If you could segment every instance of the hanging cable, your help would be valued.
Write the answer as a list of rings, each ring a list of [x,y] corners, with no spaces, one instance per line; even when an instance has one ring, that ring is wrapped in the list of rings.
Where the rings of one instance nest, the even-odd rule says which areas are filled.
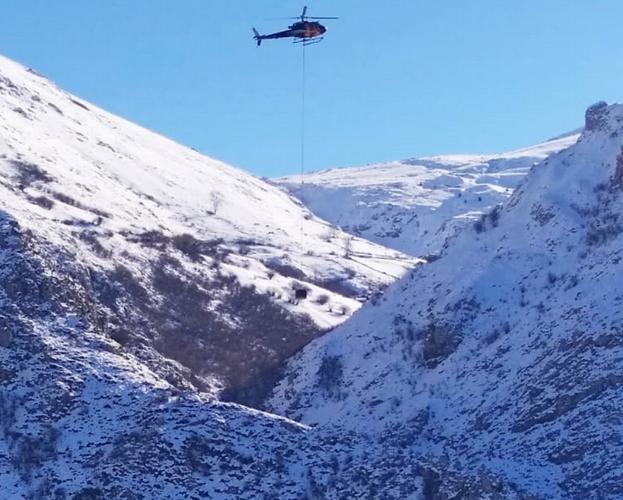
[[[301,113],[300,146],[300,199],[303,204],[304,202],[304,182],[305,164],[306,119],[306,47],[304,43],[302,44],[302,78],[301,87],[302,91],[301,98]],[[303,220],[301,220],[300,234],[301,246],[303,245]]]
[[[302,70],[301,93],[301,112],[300,145],[300,192],[299,197],[303,210],[305,210],[304,199],[304,185],[305,163],[306,120],[306,54],[305,45],[303,42],[302,47]],[[306,286],[299,285],[295,290],[295,300],[303,300],[307,298],[308,290]],[[300,240],[301,252],[303,252],[304,246],[304,228],[305,216],[303,215],[300,221]],[[301,253],[301,271],[304,267],[303,262],[303,257],[304,253]]]

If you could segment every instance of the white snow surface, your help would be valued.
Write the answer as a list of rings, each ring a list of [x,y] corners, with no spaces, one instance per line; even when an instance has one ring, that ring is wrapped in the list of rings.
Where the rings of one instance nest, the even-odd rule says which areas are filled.
[[[133,271],[140,270],[149,259],[148,250],[137,245],[129,246],[122,235],[136,235],[152,231],[171,236],[188,234],[202,241],[222,239],[235,250],[245,246],[243,254],[227,267],[244,285],[254,285],[259,292],[268,294],[284,307],[292,309],[293,279],[271,271],[263,264],[272,262],[297,268],[304,273],[310,290],[310,301],[296,311],[308,313],[320,328],[330,328],[344,321],[360,306],[360,302],[311,284],[344,279],[356,294],[363,296],[394,281],[418,261],[400,253],[343,233],[312,214],[296,200],[281,190],[249,174],[201,154],[117,117],[59,89],[53,83],[20,65],[0,56],[0,176],[6,180],[0,184],[0,208],[49,243],[68,250],[85,264],[105,268],[121,262]],[[78,236],[87,229],[110,255],[102,259]],[[22,182],[21,190],[10,189],[18,171],[34,167],[33,178]],[[331,299],[321,306],[314,299],[327,293]]]
[[[550,156],[547,145],[540,149],[548,158],[534,168],[507,202],[482,219],[480,227],[467,227],[449,242],[437,260],[420,266],[387,290],[380,300],[369,302],[351,321],[312,343],[290,361],[288,373],[275,392],[272,403],[273,410],[313,426],[349,429],[400,440],[415,455],[434,457],[462,471],[488,471],[530,491],[539,498],[622,498],[623,494],[623,220],[623,105],[598,104],[587,111],[587,128],[576,144]],[[523,151],[509,156],[524,158]]]
[[[361,167],[329,169],[307,174],[278,178],[273,182],[286,188],[300,199],[315,213],[348,231],[384,245],[412,255],[425,256],[438,253],[446,240],[467,224],[476,220],[485,212],[508,198],[533,165],[575,143],[580,135],[577,131],[538,145],[506,153],[493,155],[451,155],[416,158]]]

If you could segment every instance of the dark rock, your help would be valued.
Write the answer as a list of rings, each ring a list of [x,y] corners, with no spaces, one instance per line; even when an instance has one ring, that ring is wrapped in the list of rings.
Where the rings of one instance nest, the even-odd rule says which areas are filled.
[[[11,344],[13,340],[13,336],[11,332],[8,330],[4,328],[0,328],[0,347],[8,348]]]
[[[593,105],[588,108],[585,115],[585,130],[590,131],[594,131],[602,129],[606,123],[608,105],[605,101],[601,101]]]
[[[423,358],[425,363],[428,368],[434,368],[453,353],[460,343],[460,338],[450,325],[444,324],[437,325],[431,324],[425,333],[423,344]]]
[[[613,189],[623,190],[623,147],[620,154],[617,157],[615,171],[613,175],[610,180],[610,183]]]

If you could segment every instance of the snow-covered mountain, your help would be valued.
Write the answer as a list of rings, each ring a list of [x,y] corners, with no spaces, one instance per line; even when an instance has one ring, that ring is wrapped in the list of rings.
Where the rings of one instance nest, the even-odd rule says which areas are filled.
[[[466,478],[458,471],[443,471],[390,446],[354,432],[327,432],[212,397],[223,384],[237,399],[260,399],[281,361],[320,332],[347,319],[361,304],[356,298],[380,290],[414,264],[416,260],[337,231],[280,190],[108,114],[64,92],[45,79],[4,58],[0,61],[0,498],[9,500],[40,499],[72,500],[212,498],[350,498],[375,497],[415,498],[435,492],[464,490],[476,494],[496,486],[487,478]],[[295,288],[308,287],[308,299],[296,303]],[[513,494],[514,488],[501,485],[500,492]]]
[[[417,260],[344,233],[314,215],[280,189],[101,111],[13,62],[0,58],[0,499],[43,499],[358,498],[437,499],[620,498],[623,494],[623,340],[623,260],[623,106],[596,105],[588,111],[583,136],[544,146],[543,159],[503,205],[475,219],[453,238],[413,253],[440,253],[392,285]],[[284,359],[317,338],[291,360],[269,403],[276,415],[216,399],[221,387],[229,398],[256,403],[271,386]],[[539,155],[518,153],[524,169]],[[296,290],[308,288],[308,299],[296,300]],[[319,339],[318,334],[347,320],[353,318]],[[511,157],[502,169],[512,178]],[[373,296],[359,311],[361,296]]]
[[[290,362],[288,374],[271,400],[275,411],[323,429],[334,427],[368,434],[388,444],[402,443],[406,452],[469,475],[490,474],[539,498],[614,499],[623,496],[623,106],[600,103],[588,109],[585,129],[577,143],[537,164],[509,200],[454,237],[436,260],[419,267],[389,289],[380,300],[366,304],[351,321],[308,346]]]
[[[57,88],[53,83],[13,62],[0,57],[0,208],[5,218],[14,221],[36,251],[49,259],[49,266],[61,270],[81,296],[81,314],[89,314],[110,337],[147,362],[155,370],[182,385],[189,383],[209,393],[226,386],[230,397],[244,400],[258,388],[258,383],[273,377],[283,360],[321,332],[342,322],[360,307],[360,299],[387,286],[415,263],[413,259],[344,233],[310,214],[300,203],[276,187],[109,114]],[[307,289],[308,300],[296,300],[296,289]]]
[[[539,145],[498,155],[454,155],[419,158],[355,168],[330,169],[308,174],[274,179],[275,184],[283,186],[302,200],[313,212],[350,232],[389,247],[414,255],[426,256],[437,254],[448,237],[478,219],[481,215],[508,198],[533,165],[575,143],[580,132],[573,132]]]

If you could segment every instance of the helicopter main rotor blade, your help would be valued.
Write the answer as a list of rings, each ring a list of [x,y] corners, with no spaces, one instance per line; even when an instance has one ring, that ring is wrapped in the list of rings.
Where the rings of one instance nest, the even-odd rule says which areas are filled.
[[[307,19],[340,19],[337,17],[329,17],[307,16],[307,12],[308,8],[306,5],[303,9],[302,13],[300,16],[292,17],[270,18],[274,20],[280,20],[278,19],[285,20],[299,20],[304,21]]]

